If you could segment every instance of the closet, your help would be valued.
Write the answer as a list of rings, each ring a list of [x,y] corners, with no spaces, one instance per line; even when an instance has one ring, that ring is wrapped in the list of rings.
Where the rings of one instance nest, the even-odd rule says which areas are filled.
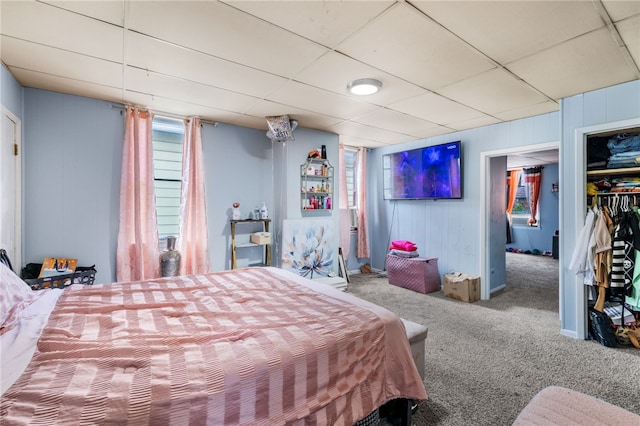
[[[586,141],[586,183],[588,211],[584,237],[581,243],[587,246],[586,261],[591,267],[591,273],[587,267],[584,277],[589,293],[589,312],[596,310],[607,314],[616,330],[617,343],[623,343],[622,331],[625,326],[634,325],[640,312],[640,127],[589,135]],[[571,265],[575,267],[574,258]]]

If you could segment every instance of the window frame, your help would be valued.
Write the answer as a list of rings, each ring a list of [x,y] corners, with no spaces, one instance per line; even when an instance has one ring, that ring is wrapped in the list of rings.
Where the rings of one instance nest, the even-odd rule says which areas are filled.
[[[185,124],[183,120],[160,115],[154,115],[152,123],[152,133],[154,176],[154,193],[156,208],[156,222],[159,244],[163,244],[168,236],[178,236],[179,232],[182,183],[182,166],[184,147]]]

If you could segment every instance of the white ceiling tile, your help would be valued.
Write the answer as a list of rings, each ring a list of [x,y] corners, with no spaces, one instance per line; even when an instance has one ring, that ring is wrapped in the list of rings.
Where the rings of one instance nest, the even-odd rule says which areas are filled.
[[[300,126],[308,128],[322,129],[326,127],[336,125],[344,120],[338,118],[324,115],[287,105],[265,100],[257,100],[244,112],[250,116],[262,117],[263,121],[265,116],[269,116],[288,115],[289,117],[298,121]],[[266,120],[264,120],[264,127],[267,128]]]
[[[503,121],[515,120],[524,117],[529,117],[543,114],[559,110],[559,103],[555,101],[548,101],[540,103],[528,105],[520,108],[516,108],[506,111],[493,114],[497,118]]]
[[[122,89],[122,66],[117,63],[58,49],[3,36],[0,39],[2,55],[2,60],[6,65],[56,76],[63,76],[68,79],[73,79]]]
[[[360,147],[375,148],[387,146],[392,144],[383,143],[376,141],[372,141],[368,139],[361,138],[354,136],[344,135],[340,135],[340,143],[341,143],[348,147],[353,147],[358,148]]]
[[[252,68],[228,61],[200,52],[161,41],[138,33],[128,32],[126,36],[126,63],[133,66],[180,78],[187,80],[258,97],[263,97],[272,90],[285,84],[288,80],[284,78]]]
[[[619,32],[621,37],[626,45],[632,57],[635,62],[636,66],[640,67],[640,14],[631,18],[623,20],[616,24],[616,27]],[[640,2],[638,2],[639,6]]]
[[[212,107],[215,105],[217,109],[239,113],[243,113],[251,103],[255,102],[255,98],[205,85],[135,68],[127,67],[125,71],[125,83],[137,88],[137,91],[155,96],[173,99],[194,104]]]
[[[475,109],[491,114],[502,112],[515,108],[520,108],[532,104],[544,102],[548,99],[502,69],[495,69],[440,89],[439,94]]]
[[[93,83],[56,76],[49,74],[11,67],[9,69],[13,76],[20,81],[23,86],[80,96],[114,102],[122,103],[122,90],[120,89],[108,86],[103,86]]]
[[[640,14],[640,2],[635,0],[631,1],[609,0],[601,0],[606,10],[614,22],[636,15]]]
[[[457,1],[453,2],[437,1],[411,1],[415,6],[491,58],[501,63],[509,62],[524,57],[603,26],[604,24],[590,1]]]
[[[122,60],[122,48],[123,30],[113,25],[60,9],[43,3],[22,1],[10,2],[5,1],[0,4],[2,8],[0,29],[2,34],[21,39],[27,40],[45,45],[117,62]]]
[[[204,1],[187,3],[188,7],[182,2],[158,2],[134,1],[129,3],[129,28],[154,37],[186,47],[208,53],[215,56],[283,76],[292,76],[327,50],[312,42],[292,34],[285,30],[219,2]]]
[[[308,1],[304,2],[294,1],[232,1],[225,2],[252,15],[273,23],[292,32],[328,47],[332,47],[366,24],[395,2],[387,0],[365,1]]]
[[[286,105],[297,106],[303,109],[316,112],[322,114],[347,119],[363,114],[376,108],[376,106],[367,103],[354,100],[347,96],[334,93],[297,82],[290,81],[281,88],[266,96],[268,100]]]
[[[405,113],[414,116],[446,126],[449,122],[456,121],[467,120],[483,116],[482,112],[478,111],[434,93],[426,92],[419,96],[389,105],[388,107]]]
[[[387,144],[393,144],[410,141],[415,139],[415,137],[386,130],[375,127],[348,121],[346,121],[328,128],[338,134],[356,136],[360,138]]]
[[[482,116],[482,117],[469,120],[464,120],[457,122],[453,122],[447,125],[447,127],[455,131],[461,131],[489,125],[498,123],[501,121],[493,117],[487,116]]]
[[[389,73],[415,83],[424,88],[433,90],[495,67],[491,62],[406,3],[398,3],[392,9],[377,18],[360,31],[338,46],[337,50]]]
[[[156,114],[160,115],[167,114],[171,116],[179,116],[184,117],[197,116],[204,117],[209,120],[214,121],[228,122],[242,115],[241,114],[209,107],[205,105],[201,105],[169,98],[165,98],[160,96],[153,96],[148,94],[136,92],[129,92],[125,94],[128,100],[126,103],[148,109]]]
[[[438,126],[438,125],[428,121],[396,111],[380,107],[373,111],[353,119],[354,122],[393,131],[400,133],[414,136],[417,134],[422,134],[427,130]]]
[[[337,52],[328,52],[294,77],[298,81],[337,93],[346,95],[352,98],[382,106],[424,93],[424,89],[372,67],[371,67]],[[347,89],[349,82],[362,78],[374,78],[382,82],[382,88],[378,93],[363,97],[350,94]]]
[[[569,41],[540,53],[509,64],[509,69],[526,81],[553,98],[557,99],[608,86],[625,81],[630,81],[636,79],[633,69],[626,61],[607,29],[602,29]]]
[[[106,1],[86,0],[38,0],[57,7],[96,19],[117,25],[122,27],[124,24],[124,16],[126,3],[122,1],[116,1],[110,0]]]

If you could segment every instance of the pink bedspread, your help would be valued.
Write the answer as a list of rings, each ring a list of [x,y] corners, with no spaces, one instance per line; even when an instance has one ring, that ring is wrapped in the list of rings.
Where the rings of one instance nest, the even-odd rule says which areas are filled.
[[[266,268],[251,268],[203,275],[161,279],[138,283],[120,283],[69,288],[61,296],[39,341],[36,353],[22,376],[2,397],[0,404],[0,424],[154,424],[198,425],[249,424],[272,425],[287,424],[350,425],[388,400],[398,397],[426,400],[425,390],[414,365],[401,321],[392,315],[376,312],[364,301],[360,307],[350,303],[348,295],[332,297],[316,292]]]

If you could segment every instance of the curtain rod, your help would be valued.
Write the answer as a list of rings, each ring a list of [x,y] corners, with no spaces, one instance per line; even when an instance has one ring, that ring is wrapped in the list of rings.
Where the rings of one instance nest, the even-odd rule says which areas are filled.
[[[144,110],[153,112],[155,114],[165,116],[171,118],[189,121],[189,117],[186,117],[171,113],[160,111],[155,110],[151,110],[145,107]],[[201,124],[210,124],[217,128],[219,123],[215,121],[208,120],[200,118]],[[132,106],[134,105],[116,104],[112,103],[111,105],[113,109],[114,108],[124,110],[128,106]]]

